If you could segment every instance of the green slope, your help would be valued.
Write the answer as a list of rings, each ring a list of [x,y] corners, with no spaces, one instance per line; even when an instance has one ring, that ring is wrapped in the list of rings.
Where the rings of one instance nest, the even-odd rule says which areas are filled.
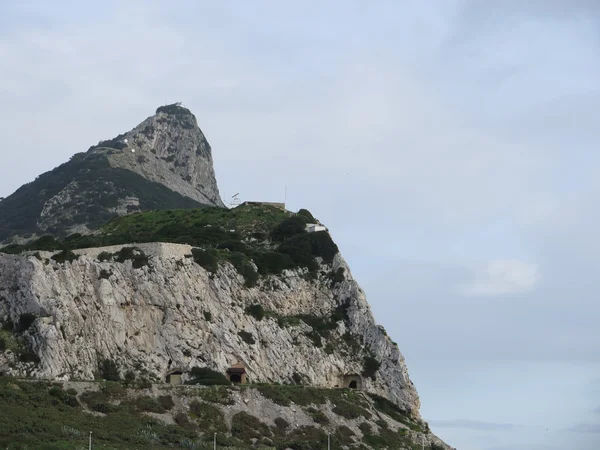
[[[146,211],[160,209],[189,208],[197,208],[203,205],[178,193],[172,191],[161,184],[149,181],[141,176],[130,171],[110,167],[107,157],[104,153],[82,153],[74,155],[71,160],[52,170],[39,176],[36,180],[23,186],[0,203],[0,242],[14,235],[25,236],[38,233],[38,222],[46,202],[59,193],[72,182],[76,182],[78,187],[76,195],[72,197],[60,208],[70,214],[59,223],[46,232],[55,235],[64,235],[66,229],[75,224],[84,224],[91,229],[97,228],[116,215],[110,210],[118,205],[120,199],[133,196],[139,198],[141,210]]]

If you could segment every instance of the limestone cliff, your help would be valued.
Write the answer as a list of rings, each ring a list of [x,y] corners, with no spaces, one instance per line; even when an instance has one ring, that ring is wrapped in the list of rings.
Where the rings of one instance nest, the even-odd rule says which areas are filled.
[[[306,280],[304,269],[285,271],[284,275],[264,277],[253,289],[245,287],[244,280],[230,264],[222,264],[214,277],[192,260],[190,246],[173,244],[142,244],[138,246],[149,258],[147,265],[135,269],[132,262],[98,261],[98,255],[119,251],[120,247],[76,250],[81,256],[71,262],[58,263],[43,252],[32,256],[0,255],[0,322],[18,324],[22,314],[31,313],[38,317],[24,332],[29,347],[39,358],[39,364],[20,362],[10,354],[4,357],[12,363],[7,373],[54,379],[92,380],[101,360],[112,359],[123,373],[130,370],[148,374],[158,381],[164,380],[169,370],[176,367],[188,370],[195,366],[205,366],[223,373],[230,366],[238,361],[245,363],[251,382],[295,382],[324,387],[344,386],[344,376],[362,374],[365,370],[365,358],[370,358],[380,364],[371,374],[361,376],[364,390],[389,398],[416,417],[419,413],[419,400],[398,347],[375,322],[363,292],[353,278],[347,265],[338,253],[331,266],[321,265],[318,280]],[[328,319],[338,310],[344,311],[323,340],[319,335],[318,319]],[[261,305],[266,313],[262,318],[249,313],[252,305]],[[343,269],[344,279],[334,283],[328,274]]]
[[[125,169],[138,174],[151,181],[159,183],[184,196],[206,205],[224,206],[220,197],[214,171],[211,147],[199,127],[195,116],[187,109],[178,105],[171,105],[158,108],[155,115],[148,118],[128,133],[120,136],[117,140],[124,147],[117,152],[111,152],[108,159],[112,167]]]

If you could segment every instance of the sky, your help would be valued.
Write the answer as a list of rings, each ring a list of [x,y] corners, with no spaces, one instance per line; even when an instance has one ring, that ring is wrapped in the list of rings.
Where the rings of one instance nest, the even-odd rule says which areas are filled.
[[[599,240],[600,154],[596,148],[600,138],[600,3],[595,0],[447,0],[303,1],[113,1],[91,2],[0,0],[0,113],[1,135],[0,198],[102,140],[133,128],[159,106],[180,101],[194,113],[213,150],[217,178],[224,201],[239,191],[241,200],[284,201],[292,211],[305,207],[327,226],[367,295],[375,316],[401,348],[422,400],[422,414],[437,435],[459,450],[598,450],[600,446],[600,318]]]

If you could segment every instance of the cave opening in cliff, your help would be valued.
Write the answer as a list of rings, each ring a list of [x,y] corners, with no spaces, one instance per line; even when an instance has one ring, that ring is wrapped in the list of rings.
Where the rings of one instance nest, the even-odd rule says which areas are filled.
[[[362,390],[363,386],[363,381],[361,376],[357,374],[349,374],[343,376],[343,381],[342,385],[345,389],[346,388],[358,390]]]
[[[242,363],[236,363],[231,367],[227,369],[226,374],[229,381],[233,383],[246,384],[247,382],[247,375],[245,365]]]

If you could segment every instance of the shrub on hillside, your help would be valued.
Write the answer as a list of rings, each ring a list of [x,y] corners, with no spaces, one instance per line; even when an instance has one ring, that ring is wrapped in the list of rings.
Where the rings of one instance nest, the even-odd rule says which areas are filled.
[[[202,267],[206,270],[211,273],[216,273],[218,269],[219,258],[216,250],[210,249],[205,250],[197,248],[192,248],[193,261]]]
[[[244,277],[246,287],[251,287],[255,286],[258,280],[259,276],[253,265],[250,262],[248,258],[244,253],[238,252],[233,252],[226,256],[227,258],[232,264],[236,269],[238,273]]]
[[[226,376],[221,373],[215,371],[211,369],[207,368],[193,367],[190,373],[192,379],[184,384],[193,385],[229,385],[230,383]]]
[[[297,215],[301,216],[306,219],[307,223],[316,223],[317,221],[311,213],[306,209],[300,209],[297,214]]]
[[[363,360],[363,367],[362,376],[370,378],[374,380],[376,379],[376,372],[380,369],[381,364],[375,357],[371,356],[365,356]]]
[[[246,314],[247,314],[253,317],[259,321],[260,321],[264,318],[265,314],[264,308],[259,304],[253,304],[255,305],[248,306],[245,310]]]
[[[108,381],[120,381],[121,379],[117,365],[114,361],[108,359],[104,359],[100,364],[99,369],[100,376],[104,379]]]
[[[246,245],[242,242],[238,240],[232,240],[230,239],[225,241],[218,244],[217,247],[219,249],[226,249],[232,252],[237,252],[246,253],[248,250]]]
[[[137,269],[141,268],[148,265],[149,258],[145,254],[142,250],[136,247],[123,247],[120,251],[115,254],[115,261],[122,263],[128,260],[132,261],[132,266]]]
[[[67,261],[71,262],[77,259],[79,256],[75,254],[71,251],[66,249],[52,256],[51,259],[59,263],[63,263]]]
[[[255,344],[256,342],[252,334],[243,330],[237,333],[246,344],[251,345]]]
[[[306,218],[300,215],[296,215],[288,218],[282,221],[273,231],[272,235],[273,239],[280,241],[284,241],[286,239],[297,235],[305,232],[306,224]]]
[[[295,267],[294,261],[289,254],[269,251],[270,252],[257,252],[253,257],[254,262],[258,268],[258,272],[262,275],[273,274],[279,274],[284,270],[291,269]]]

